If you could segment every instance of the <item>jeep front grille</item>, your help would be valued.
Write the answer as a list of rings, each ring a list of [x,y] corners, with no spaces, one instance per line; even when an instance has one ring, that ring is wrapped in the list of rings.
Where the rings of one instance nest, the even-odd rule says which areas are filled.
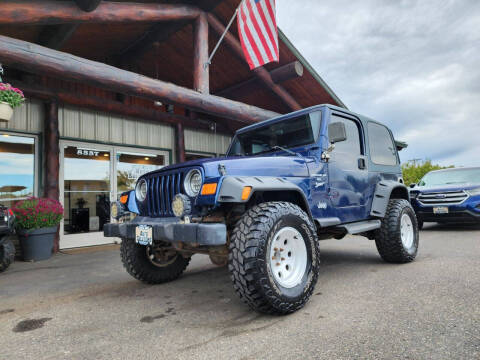
[[[424,205],[430,205],[434,206],[439,205],[451,205],[460,204],[468,198],[468,194],[462,190],[463,191],[440,192],[430,193],[426,193],[420,194],[417,198],[418,201]]]
[[[182,172],[172,172],[174,173],[156,174],[149,175],[146,179],[148,187],[147,196],[147,208],[148,216],[153,217],[165,217],[174,216],[171,206],[172,201],[175,195],[181,192],[183,177],[184,177]]]

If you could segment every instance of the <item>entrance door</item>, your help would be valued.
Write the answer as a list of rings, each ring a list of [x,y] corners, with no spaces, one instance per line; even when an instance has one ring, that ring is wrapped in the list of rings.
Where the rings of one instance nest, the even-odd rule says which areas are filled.
[[[64,209],[64,220],[60,230],[61,231],[60,246],[64,248],[97,245],[112,242],[104,238],[102,233],[104,224],[110,222],[110,203],[112,199],[113,165],[112,157],[113,153],[111,147],[71,142],[63,144],[61,148],[62,167],[61,192]]]
[[[121,193],[133,189],[138,178],[145,173],[158,169],[169,164],[169,153],[165,151],[150,150],[66,141],[61,141],[60,193],[62,203],[64,207],[64,219],[61,224],[60,233],[60,248],[80,247],[112,243],[112,238],[103,237],[103,226],[111,221],[110,212],[110,203],[117,200]]]

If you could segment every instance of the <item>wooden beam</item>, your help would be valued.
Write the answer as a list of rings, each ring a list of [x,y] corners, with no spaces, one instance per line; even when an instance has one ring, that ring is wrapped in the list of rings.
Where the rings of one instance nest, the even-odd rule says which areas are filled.
[[[84,22],[95,23],[112,23],[145,22],[172,21],[189,19],[191,20],[197,18],[201,11],[197,8],[193,6],[168,4],[156,4],[112,2],[102,2],[93,12],[86,12],[81,10],[73,2],[46,0],[48,1],[24,1],[20,2],[13,0],[4,0],[0,5],[0,24],[13,26],[18,25],[49,25],[71,23],[80,23]]]
[[[293,62],[285,65],[275,69],[270,72],[270,75],[273,81],[277,84],[279,84],[285,81],[303,76],[303,66],[298,60]],[[247,94],[251,92],[253,86],[258,83],[259,79],[257,77],[253,77],[249,79],[240,83],[216,92],[215,95],[223,97],[232,98],[240,98]]]
[[[149,29],[144,34],[131,44],[120,52],[116,57],[119,58],[126,59],[128,63],[133,59],[138,57],[151,48],[153,43],[161,43],[167,40],[174,34],[189,24],[192,20],[185,20],[181,21],[178,21],[174,23],[159,23],[154,25]],[[185,0],[185,3],[193,4],[205,12],[212,11],[223,0]]]
[[[74,33],[79,25],[77,24],[64,24],[60,25],[47,26],[41,33],[39,37],[38,44],[43,46],[57,50],[60,50],[63,46],[71,37]]]
[[[44,132],[45,136],[45,143],[44,147],[45,151],[45,184],[44,195],[45,197],[59,201],[59,182],[60,160],[59,156],[60,152],[59,141],[60,138],[59,133],[58,110],[58,103],[54,100],[45,104]],[[54,252],[57,252],[59,248],[59,236],[58,231],[54,241]]]
[[[115,56],[112,57],[112,62],[116,63],[120,60],[126,63],[131,63],[132,59],[136,59],[148,50],[150,50],[155,43],[159,44],[165,41],[188,24],[190,22],[186,20],[181,20],[173,23],[159,23],[154,25],[149,29],[139,38],[122,50]]]
[[[209,55],[208,24],[207,18],[205,13],[203,13],[195,20],[194,31],[194,62],[193,66],[194,86],[194,90],[195,90],[203,94],[209,94],[209,67],[205,66],[208,60]]]
[[[201,94],[193,90],[116,68],[111,66],[47,48],[34,44],[0,35],[0,62],[28,72],[39,73],[47,76],[56,77],[76,82],[82,82],[92,86],[152,100],[177,105],[196,111],[234,120],[248,124],[277,116],[277,113],[242,103],[210,95]]]
[[[162,111],[144,107],[125,104],[121,102],[102,98],[75,93],[53,88],[44,88],[34,85],[17,81],[13,81],[15,85],[23,90],[28,96],[37,98],[48,101],[52,101],[58,100],[58,102],[89,109],[103,112],[116,114],[156,123],[164,123],[170,125],[175,125],[179,123],[188,128],[206,130],[210,130],[210,125],[213,121],[206,122],[202,121],[192,120],[185,116],[167,113]],[[232,134],[233,130],[226,126],[217,122],[217,128],[221,133],[228,134]],[[236,125],[235,130],[238,126],[238,122],[231,125]]]
[[[300,61],[293,61],[293,62],[286,64],[275,69],[270,72],[270,75],[274,83],[279,84],[284,82],[295,78],[302,77],[304,72],[304,68]]]
[[[253,70],[255,75],[265,86],[271,90],[292,110],[300,110],[302,107],[281,85],[275,84],[267,70],[263,67],[259,67]],[[227,33],[224,39],[227,44],[234,52],[240,58],[244,59],[244,54],[240,43],[231,33]],[[211,26],[219,35],[225,33],[225,26],[211,13],[207,14],[208,21]]]
[[[102,0],[74,0],[78,7],[84,11],[89,12],[90,12],[96,9]]]

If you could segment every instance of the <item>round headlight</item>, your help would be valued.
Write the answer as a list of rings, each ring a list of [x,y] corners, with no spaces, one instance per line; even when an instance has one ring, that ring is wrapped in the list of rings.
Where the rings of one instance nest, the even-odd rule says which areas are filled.
[[[147,183],[145,179],[143,179],[139,181],[138,180],[135,190],[136,197],[139,202],[141,202],[145,201],[147,194]]]
[[[202,176],[200,171],[196,169],[192,169],[194,170],[189,171],[186,176],[184,182],[184,187],[185,191],[190,197],[194,197],[198,195],[200,191],[202,184]]]

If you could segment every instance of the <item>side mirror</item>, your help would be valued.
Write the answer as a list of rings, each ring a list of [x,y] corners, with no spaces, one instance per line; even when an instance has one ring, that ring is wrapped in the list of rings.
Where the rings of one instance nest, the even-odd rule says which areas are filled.
[[[414,188],[415,188],[417,184],[416,183],[412,183],[408,186],[413,189]]]
[[[328,129],[329,140],[332,144],[340,142],[347,140],[345,124],[341,122],[335,122],[329,124]]]

